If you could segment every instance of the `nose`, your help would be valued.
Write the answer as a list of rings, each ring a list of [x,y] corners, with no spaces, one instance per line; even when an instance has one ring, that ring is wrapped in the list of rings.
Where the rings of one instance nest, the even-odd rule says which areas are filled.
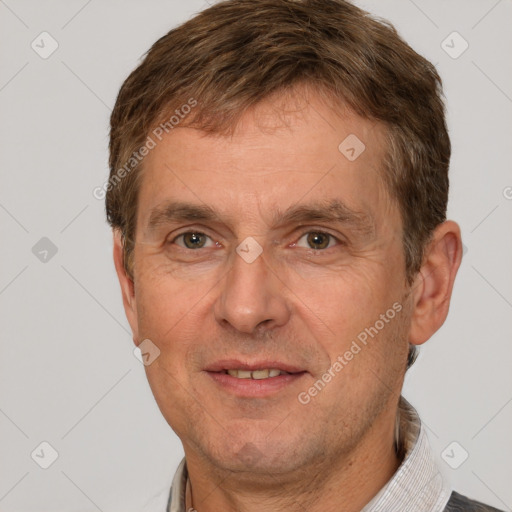
[[[286,324],[290,315],[289,306],[285,297],[286,287],[276,275],[276,271],[270,268],[263,253],[251,262],[246,261],[235,252],[232,258],[233,262],[221,285],[221,291],[214,306],[216,320],[224,326],[228,324],[238,331],[250,334],[264,327],[269,330]]]

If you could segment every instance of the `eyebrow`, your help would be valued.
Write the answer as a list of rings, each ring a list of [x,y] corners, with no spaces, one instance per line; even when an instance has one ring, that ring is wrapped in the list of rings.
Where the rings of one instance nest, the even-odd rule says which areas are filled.
[[[271,211],[271,218],[274,225],[299,224],[311,222],[323,222],[344,224],[365,236],[373,236],[375,232],[375,222],[371,213],[356,211],[339,199],[332,200],[298,205],[293,205],[283,212],[278,208]],[[224,223],[234,218],[223,216],[206,204],[199,205],[180,201],[171,201],[153,209],[150,214],[147,226],[148,230],[152,231],[162,225],[174,222],[189,222],[200,221]]]
[[[206,205],[199,205],[178,201],[167,202],[162,206],[154,208],[151,212],[147,226],[150,231],[156,229],[161,225],[173,222],[202,221],[214,221],[219,222],[221,219],[214,209]]]

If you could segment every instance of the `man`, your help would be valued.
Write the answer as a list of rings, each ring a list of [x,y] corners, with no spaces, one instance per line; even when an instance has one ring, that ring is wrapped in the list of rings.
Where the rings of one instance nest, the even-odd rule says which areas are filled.
[[[497,510],[450,491],[431,457],[423,427],[414,409],[400,395],[405,372],[414,360],[416,347],[429,339],[445,321],[462,252],[460,226],[446,218],[450,145],[445,123],[440,79],[433,66],[402,41],[393,29],[344,0],[232,0],[218,3],[157,41],[141,64],[123,84],[111,118],[110,177],[107,189],[107,214],[114,231],[114,259],[135,344],[143,349],[148,379],[161,412],[183,443],[185,457],[176,474],[169,498],[168,511],[412,511]]]

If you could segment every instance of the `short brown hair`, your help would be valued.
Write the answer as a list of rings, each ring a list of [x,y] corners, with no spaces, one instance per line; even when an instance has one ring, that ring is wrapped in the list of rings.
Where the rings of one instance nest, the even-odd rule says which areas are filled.
[[[445,121],[441,80],[433,65],[414,51],[388,22],[376,18],[345,0],[225,0],[214,5],[165,35],[154,44],[141,64],[131,73],[122,86],[111,116],[110,149],[110,178],[106,196],[107,217],[112,227],[121,231],[124,243],[125,268],[132,277],[138,187],[142,166],[136,162],[119,178],[119,171],[145,143],[149,134],[177,108],[195,98],[196,106],[186,122],[207,132],[223,133],[232,131],[245,111],[275,93],[284,92],[301,83],[326,92],[364,118],[380,122],[384,125],[387,139],[383,176],[391,195],[397,202],[403,223],[403,241],[406,279],[410,285],[421,266],[425,247],[431,240],[434,228],[445,220],[448,195],[448,169],[451,149]]]

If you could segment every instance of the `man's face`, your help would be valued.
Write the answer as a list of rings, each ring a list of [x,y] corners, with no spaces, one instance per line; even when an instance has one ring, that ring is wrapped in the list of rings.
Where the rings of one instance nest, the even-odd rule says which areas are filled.
[[[408,347],[408,322],[401,222],[397,207],[382,183],[383,135],[380,126],[349,113],[338,114],[314,96],[299,101],[301,111],[283,113],[274,109],[278,101],[267,102],[246,114],[232,137],[209,135],[191,128],[175,128],[146,157],[138,204],[135,252],[133,313],[130,318],[136,341],[150,339],[162,353],[145,371],[161,412],[183,442],[187,456],[235,471],[287,472],[347,455],[379,423],[393,424],[394,405],[402,383]],[[339,149],[340,143],[353,133],[366,146],[358,157],[353,137]],[[287,370],[278,376],[265,372],[238,375],[235,370]]]

